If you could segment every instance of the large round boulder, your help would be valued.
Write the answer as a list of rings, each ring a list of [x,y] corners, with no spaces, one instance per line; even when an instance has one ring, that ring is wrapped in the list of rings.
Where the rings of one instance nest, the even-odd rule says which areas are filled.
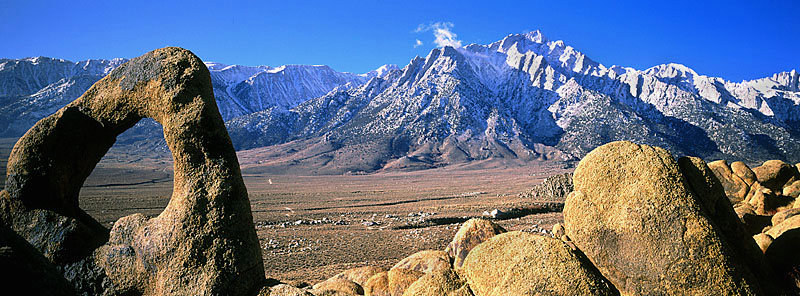
[[[498,234],[506,232],[506,230],[500,226],[486,219],[474,218],[467,221],[463,224],[445,250],[453,260],[453,264],[454,268],[460,268],[462,265],[464,260],[472,248]]]
[[[764,295],[763,286],[716,228],[709,218],[707,207],[714,206],[719,198],[701,199],[693,194],[677,163],[669,152],[660,148],[626,142],[613,142],[595,149],[581,160],[574,174],[575,190],[566,200],[564,211],[565,227],[569,238],[623,294],[659,294]],[[747,241],[755,247],[755,242],[749,237]]]
[[[306,290],[302,289],[286,284],[280,284],[267,289],[263,289],[258,296],[316,296]]]
[[[469,253],[460,272],[466,278],[469,288],[477,295],[486,296],[497,295],[616,295],[617,291],[582,254],[572,249],[559,239],[522,232],[515,231],[498,235],[477,246]]]
[[[424,273],[417,271],[400,268],[392,269],[387,272],[382,272],[375,275],[369,279],[364,287],[365,292],[365,296],[401,296],[408,287],[424,275]]]
[[[443,270],[451,268],[450,259],[449,255],[444,251],[427,250],[415,253],[403,259],[394,265],[391,269],[403,269],[419,271],[425,273],[430,273],[430,272]]]
[[[407,288],[402,296],[446,296],[457,295],[463,292],[459,291],[466,286],[466,282],[458,276],[453,269],[447,268],[449,269],[440,270],[425,274]]]
[[[362,286],[350,280],[342,278],[332,278],[317,284],[313,286],[312,294],[319,295],[323,293],[327,293],[338,292],[342,294],[363,295],[364,291]]]
[[[346,270],[330,278],[331,279],[346,279],[354,282],[359,285],[364,286],[369,278],[376,274],[387,271],[386,269],[380,267],[372,266],[365,266],[363,267],[359,267]]]

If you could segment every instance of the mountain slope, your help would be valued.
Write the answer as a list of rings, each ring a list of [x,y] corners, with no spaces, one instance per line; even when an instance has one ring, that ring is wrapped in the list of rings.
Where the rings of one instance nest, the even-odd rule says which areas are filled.
[[[19,136],[40,119],[49,115],[81,95],[94,83],[127,60],[122,59],[106,60],[90,60],[77,62],[41,57],[21,59],[0,59],[0,136]],[[229,66],[216,63],[207,63],[212,77],[212,83],[220,112],[226,120],[234,117],[275,107],[289,109],[309,99],[320,96],[338,87],[354,87],[377,75],[395,66],[387,65],[366,74],[357,74],[338,72],[326,66],[287,65],[274,68],[266,66],[253,67],[234,65]],[[145,131],[153,136],[158,131],[150,126],[152,122],[145,122],[129,134],[141,133]]]
[[[394,70],[359,87],[337,90],[288,110],[274,108],[233,119],[227,126],[239,150],[275,145],[287,150],[282,162],[318,166],[321,171],[337,172],[430,167],[483,160],[521,161],[542,160],[575,161],[597,146],[616,140],[629,140],[664,147],[679,155],[695,155],[713,159],[719,158],[740,159],[756,162],[772,158],[800,161],[800,115],[800,96],[797,71],[780,73],[768,78],[736,83],[701,75],[683,65],[665,64],[641,71],[618,66],[606,67],[559,41],[550,41],[537,31],[522,35],[512,35],[488,45],[470,45],[460,48],[447,47],[435,49],[425,58],[415,58],[401,70]],[[303,143],[307,148],[292,143]]]
[[[81,95],[94,83],[106,75],[112,70],[126,61],[122,59],[106,60],[88,60],[75,63],[64,60],[40,57],[15,60],[0,59],[0,135],[7,136],[17,136],[22,134],[30,128],[36,121],[49,115]]]
[[[701,75],[681,64],[665,64],[642,70],[619,66],[606,67],[561,41],[552,41],[536,31],[525,34],[514,34],[487,45],[473,44],[458,48],[448,47],[433,49],[427,56],[414,58],[403,69],[388,65],[364,74],[339,73],[325,66],[254,67],[208,63],[218,105],[237,150],[253,149],[261,158],[254,162],[283,170],[330,173],[429,168],[457,164],[500,165],[522,165],[535,161],[573,162],[598,146],[611,141],[626,140],[665,147],[677,155],[694,155],[710,159],[737,159],[753,163],[771,159],[800,162],[800,75],[794,70],[769,77],[735,83],[716,77]],[[38,120],[71,101],[124,60],[71,62],[45,58],[0,61],[0,135],[17,136]],[[145,120],[117,141],[141,150],[165,150],[157,123]]]

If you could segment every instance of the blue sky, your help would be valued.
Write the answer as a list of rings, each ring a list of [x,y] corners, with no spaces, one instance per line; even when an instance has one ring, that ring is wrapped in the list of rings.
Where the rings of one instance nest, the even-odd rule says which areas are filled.
[[[415,56],[425,56],[435,46],[433,30],[416,30],[420,25],[427,26],[436,23],[452,23],[447,29],[463,44],[477,43],[485,44],[502,39],[505,35],[539,29],[551,40],[561,40],[605,65],[622,65],[642,69],[668,62],[682,63],[705,75],[719,76],[734,81],[764,77],[776,72],[800,69],[800,1],[654,1],[648,4],[643,1],[555,1],[262,1],[228,3],[234,1],[31,1],[5,0],[0,6],[0,57],[17,58],[42,55],[76,61],[91,58],[135,57],[153,49],[166,46],[180,46],[191,50],[206,61],[245,65],[326,64],[337,70],[362,73],[388,63],[404,66]]]

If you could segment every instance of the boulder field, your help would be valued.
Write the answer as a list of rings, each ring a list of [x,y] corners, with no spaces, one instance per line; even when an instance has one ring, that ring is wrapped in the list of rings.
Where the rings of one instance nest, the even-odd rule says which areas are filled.
[[[581,160],[573,175],[574,189],[565,200],[563,224],[555,224],[551,236],[515,231],[509,232],[489,220],[471,219],[464,223],[444,252],[431,250],[416,253],[402,260],[390,270],[374,273],[364,284],[364,295],[474,295],[478,296],[511,295],[796,295],[800,292],[800,208],[796,207],[797,189],[800,172],[796,166],[773,160],[753,169],[740,161],[728,166],[724,160],[707,163],[696,157],[675,158],[665,149],[627,142],[613,142],[597,148]],[[309,295],[363,295],[345,291],[352,288],[340,288],[335,291],[308,290]],[[332,287],[344,275],[379,269],[362,267],[346,271],[330,279]]]

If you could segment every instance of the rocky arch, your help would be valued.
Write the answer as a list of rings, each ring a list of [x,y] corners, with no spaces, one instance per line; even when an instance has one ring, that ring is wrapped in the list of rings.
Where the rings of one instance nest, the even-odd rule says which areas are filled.
[[[170,47],[155,50],[129,61],[95,84],[79,98],[50,116],[40,121],[17,142],[9,158],[5,191],[0,192],[0,221],[25,239],[75,284],[77,289],[101,294],[244,295],[257,293],[264,280],[263,265],[247,193],[234,150],[215,102],[209,72],[200,59],[185,49]],[[162,213],[150,220],[139,214],[120,218],[109,231],[78,207],[78,196],[82,184],[119,135],[145,117],[153,118],[163,126],[165,139],[174,159],[174,181],[172,198]]]

